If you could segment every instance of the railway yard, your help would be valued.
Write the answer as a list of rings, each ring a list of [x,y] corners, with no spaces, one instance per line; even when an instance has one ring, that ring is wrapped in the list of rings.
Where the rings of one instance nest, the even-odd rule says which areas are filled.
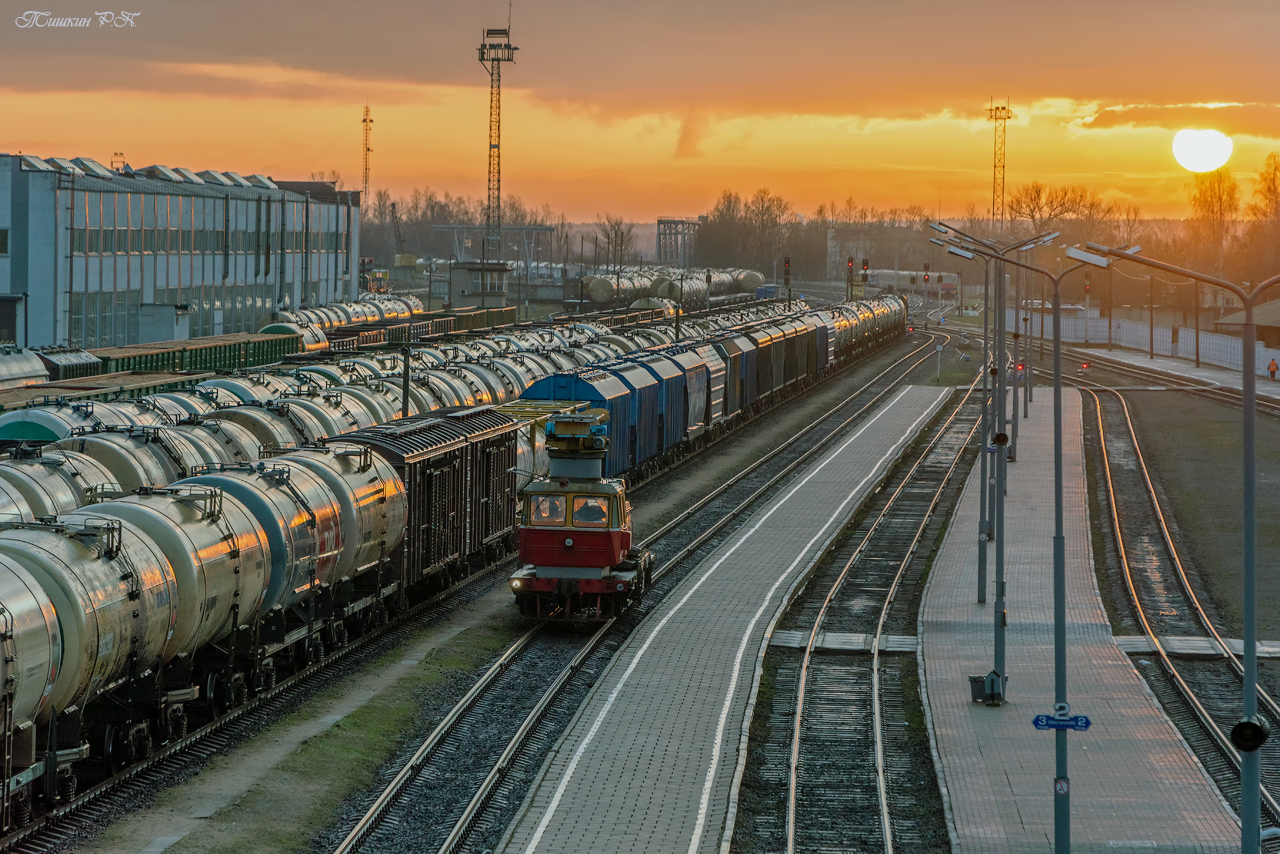
[[[71,683],[54,669],[41,693],[20,682],[11,702],[10,782],[4,850],[110,852],[310,851],[317,852],[787,851],[1049,851],[1054,831],[1053,736],[1032,728],[1032,717],[1053,712],[1052,415],[1045,360],[1030,359],[1036,385],[1009,468],[1001,560],[1007,581],[1008,694],[998,704],[974,702],[969,677],[991,670],[994,584],[977,603],[981,340],[954,322],[916,326],[926,307],[894,297],[817,310],[776,301],[733,304],[686,317],[680,334],[660,311],[514,325],[505,315],[438,318],[383,298],[377,307],[286,320],[217,353],[103,353],[78,375],[8,391],[0,431],[12,454],[0,464],[0,490],[24,521],[0,534],[3,569],[17,579],[53,577],[34,544],[71,541],[95,556],[59,558],[77,578],[95,578],[74,561],[155,561],[118,579],[119,601],[182,627],[192,581],[230,596],[170,646],[137,629],[126,660],[102,645]],[[1072,820],[1075,850],[1238,851],[1241,755],[1229,739],[1240,691],[1238,374],[1095,350],[1067,354],[1093,364],[1066,384],[1063,419],[1069,676],[1073,705],[1093,726],[1071,736]],[[564,429],[599,422],[608,442],[583,445],[601,483],[625,482],[624,553],[651,556],[652,570],[620,575],[616,600],[577,580],[548,587],[579,620],[518,608],[517,549],[538,532],[523,492],[565,476]],[[1260,565],[1272,565],[1280,543],[1268,509],[1280,506],[1280,397],[1260,388]],[[1279,727],[1280,580],[1259,578],[1260,714]],[[1280,827],[1277,746],[1262,747],[1263,827]],[[238,547],[180,569],[169,550],[201,547],[201,525]],[[60,628],[70,649],[77,634],[129,625],[105,610],[94,624]],[[30,630],[15,639],[18,657],[40,653]],[[588,545],[586,520],[563,532]],[[1206,479],[1204,459],[1221,460],[1221,475]],[[233,588],[215,574],[235,562]],[[465,513],[456,530],[439,512]]]

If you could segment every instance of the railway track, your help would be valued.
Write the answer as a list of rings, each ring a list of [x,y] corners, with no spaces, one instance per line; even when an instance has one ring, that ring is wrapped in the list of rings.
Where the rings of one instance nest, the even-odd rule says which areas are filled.
[[[1153,666],[1144,653],[1138,668],[1229,803],[1238,811],[1240,804],[1240,755],[1228,739],[1231,727],[1239,720],[1244,666],[1219,632],[1182,561],[1141,450],[1126,401],[1117,390],[1084,389],[1095,404],[1102,462],[1100,475],[1106,486],[1110,524],[1134,618],[1150,642],[1156,662]],[[1280,826],[1280,744],[1272,739],[1261,750],[1263,825]],[[1177,660],[1166,648],[1168,637],[1208,635],[1225,663]],[[1275,730],[1280,724],[1280,703],[1259,688],[1259,712]],[[1107,430],[1108,420],[1121,424],[1118,430]]]
[[[337,679],[349,667],[358,667],[399,646],[414,632],[441,619],[492,589],[515,565],[509,558],[413,607],[402,619],[375,629],[355,643],[337,649],[318,662],[280,682],[275,687],[252,698],[246,704],[197,729],[184,738],[157,751],[152,757],[100,782],[0,841],[0,850],[17,854],[39,854],[65,850],[79,839],[135,807],[138,802],[178,778],[185,767],[198,764],[252,736]]]
[[[773,637],[799,649],[771,646],[765,671],[773,670],[771,707],[761,728],[753,727],[752,763],[754,815],[736,825],[734,849],[797,850],[922,851],[929,847],[921,816],[938,812],[921,803],[920,782],[913,766],[906,727],[907,690],[901,669],[883,649],[887,633],[912,634],[930,545],[941,535],[949,509],[959,492],[962,478],[957,478],[979,424],[981,400],[972,385],[909,465],[900,465],[846,538],[841,539],[789,607]]]
[[[1071,376],[1070,365],[1088,363],[1093,368],[1128,377],[1157,389],[1181,391],[1204,399],[1237,407],[1242,406],[1242,391],[1232,387],[1216,385],[1207,381],[1194,378],[1174,376],[1166,372],[1146,369],[1121,360],[1111,358],[1093,351],[1063,347],[1064,367],[1063,381],[1085,388],[1108,389],[1106,384],[1093,381],[1088,377]],[[1280,418],[1280,402],[1260,394],[1256,400],[1258,413]],[[1043,378],[1052,380],[1052,368],[1032,367],[1034,373]]]
[[[458,786],[457,801],[463,808],[447,812],[447,822],[437,810],[428,824],[415,820],[412,794],[430,763],[406,762],[352,826],[342,828],[343,840],[331,849],[337,854],[403,850],[407,839],[413,839],[415,849],[447,852],[490,850],[514,815],[545,758],[597,678],[630,633],[683,578],[701,552],[715,548],[718,535],[804,464],[824,451],[833,439],[865,416],[903,384],[912,371],[932,357],[934,341],[948,336],[941,334],[902,357],[796,435],[661,527],[640,544],[655,553],[654,585],[640,603],[601,627],[557,676],[548,672],[524,681],[518,691],[529,694],[529,711],[522,716],[507,716],[503,733],[495,735],[483,716],[483,705],[472,700],[469,708],[457,707],[427,740],[446,741],[455,732],[484,732],[489,740],[504,746],[478,785]],[[530,632],[531,643],[548,636],[544,628]],[[491,684],[499,677],[485,674]]]
[[[514,557],[509,557],[424,601],[391,622],[334,651],[270,689],[251,697],[245,704],[196,729],[181,740],[168,745],[117,774],[106,776],[72,799],[39,816],[26,825],[0,839],[0,851],[29,852],[60,851],[124,813],[145,796],[180,776],[184,766],[200,763],[257,732],[335,678],[354,659],[364,663],[400,643],[403,638],[490,589],[495,578],[507,576],[514,567]],[[912,369],[922,359],[912,359],[931,347],[922,346],[902,357],[871,381],[873,385],[907,361]],[[697,455],[691,455],[673,463],[672,470]],[[705,446],[700,452],[715,446],[718,442]],[[843,370],[823,382],[840,376]],[[751,420],[766,416],[767,411]]]

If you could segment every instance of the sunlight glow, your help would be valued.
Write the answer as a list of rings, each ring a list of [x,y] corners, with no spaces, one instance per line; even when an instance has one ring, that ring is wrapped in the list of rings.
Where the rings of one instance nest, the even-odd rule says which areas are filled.
[[[1172,145],[1174,157],[1183,168],[1197,173],[1214,171],[1224,166],[1232,154],[1233,146],[1231,138],[1216,130],[1182,129],[1175,135]]]

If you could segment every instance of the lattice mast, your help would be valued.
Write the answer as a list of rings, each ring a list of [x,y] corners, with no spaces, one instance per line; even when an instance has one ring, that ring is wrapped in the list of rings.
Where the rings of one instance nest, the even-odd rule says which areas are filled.
[[[491,79],[490,102],[488,169],[488,194],[485,223],[485,235],[482,260],[501,260],[501,168],[500,161],[501,113],[501,63],[514,61],[514,52],[519,49],[510,44],[509,28],[503,29],[486,29],[478,51],[481,64],[488,67]]]
[[[1005,165],[1006,143],[1006,123],[1013,115],[1006,97],[1006,105],[995,105],[992,97],[988,112],[989,120],[994,122],[994,140],[992,212],[993,227],[998,233],[1003,231],[1005,219]]]
[[[365,104],[362,121],[363,135],[362,170],[362,194],[361,201],[362,205],[368,205],[370,164],[370,156],[372,149],[370,144],[372,120],[369,106]]]

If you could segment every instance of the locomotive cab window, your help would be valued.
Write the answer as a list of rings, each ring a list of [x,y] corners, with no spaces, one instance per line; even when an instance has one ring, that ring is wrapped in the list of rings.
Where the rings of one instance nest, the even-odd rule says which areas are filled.
[[[529,507],[529,515],[530,523],[535,526],[563,526],[566,522],[566,498],[562,495],[535,495],[530,498]]]
[[[608,507],[608,499],[604,497],[588,496],[575,496],[573,502],[573,519],[575,527],[607,527],[609,518]]]

